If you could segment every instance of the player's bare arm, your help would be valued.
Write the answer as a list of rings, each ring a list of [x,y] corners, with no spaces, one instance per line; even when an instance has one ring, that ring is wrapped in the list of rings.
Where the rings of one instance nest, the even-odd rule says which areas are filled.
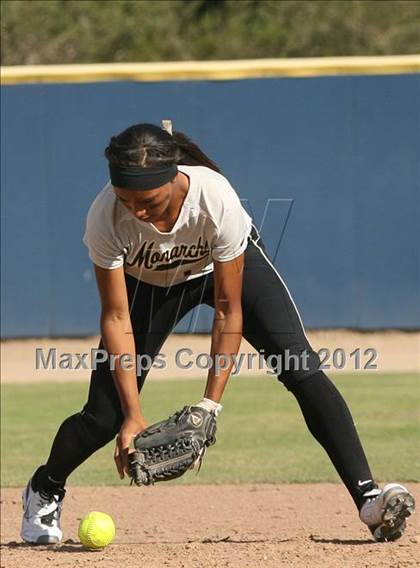
[[[241,343],[243,322],[241,298],[244,266],[244,253],[238,257],[228,262],[214,262],[214,272],[215,286],[214,299],[215,307],[211,343],[211,357],[213,362],[219,360],[220,364],[217,369],[214,364],[209,370],[205,393],[205,397],[216,402],[220,401],[233,365],[233,356],[237,354]]]
[[[117,440],[114,457],[119,475],[122,479],[128,466],[128,450],[133,437],[147,426],[141,410],[137,387],[137,379],[135,363],[127,368],[121,366],[119,356],[126,354],[130,356],[130,361],[135,362],[136,351],[129,311],[129,307],[125,284],[123,267],[112,270],[108,270],[95,266],[96,279],[101,302],[101,313],[100,322],[102,339],[107,352],[116,356],[116,362],[115,369],[112,373],[119,396],[124,417],[124,421],[121,427]]]

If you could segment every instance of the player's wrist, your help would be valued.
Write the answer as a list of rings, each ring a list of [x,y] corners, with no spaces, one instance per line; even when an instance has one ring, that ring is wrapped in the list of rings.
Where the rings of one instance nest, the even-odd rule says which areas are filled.
[[[138,404],[128,407],[127,406],[124,410],[124,416],[125,420],[132,420],[137,422],[145,421],[145,419],[142,413],[140,406]]]
[[[212,412],[217,416],[219,415],[223,408],[221,404],[214,401],[208,398],[204,397],[203,398],[199,403],[198,402],[195,406],[201,407],[210,412]]]

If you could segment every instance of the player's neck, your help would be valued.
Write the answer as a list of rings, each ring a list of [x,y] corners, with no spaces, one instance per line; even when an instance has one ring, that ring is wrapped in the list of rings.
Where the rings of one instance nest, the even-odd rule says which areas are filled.
[[[154,226],[162,232],[167,232],[171,231],[177,220],[181,212],[184,202],[189,190],[190,184],[189,177],[179,171],[177,182],[174,188],[173,195],[167,213],[163,218],[153,222]]]

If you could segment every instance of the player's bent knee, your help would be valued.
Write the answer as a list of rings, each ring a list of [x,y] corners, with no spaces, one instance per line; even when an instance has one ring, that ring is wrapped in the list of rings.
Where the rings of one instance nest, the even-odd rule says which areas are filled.
[[[286,350],[281,369],[279,369],[278,380],[284,384],[289,391],[293,391],[301,382],[315,374],[320,370],[320,360],[318,355],[314,350],[306,348],[297,349],[295,348],[288,352]]]

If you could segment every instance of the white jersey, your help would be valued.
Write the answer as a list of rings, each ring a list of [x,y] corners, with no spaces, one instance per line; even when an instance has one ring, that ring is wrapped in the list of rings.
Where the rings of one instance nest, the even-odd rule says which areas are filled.
[[[190,183],[189,188],[177,220],[171,231],[163,233],[152,224],[138,219],[117,198],[110,183],[99,193],[89,209],[85,234],[83,240],[89,250],[89,255],[94,264],[104,269],[115,269],[123,266],[126,273],[144,282],[162,287],[166,287],[205,275],[213,270],[213,260],[222,262],[231,260],[239,256],[246,249],[252,223],[251,218],[242,206],[238,195],[224,176],[204,166],[193,166],[179,165],[178,169],[189,177]]]

